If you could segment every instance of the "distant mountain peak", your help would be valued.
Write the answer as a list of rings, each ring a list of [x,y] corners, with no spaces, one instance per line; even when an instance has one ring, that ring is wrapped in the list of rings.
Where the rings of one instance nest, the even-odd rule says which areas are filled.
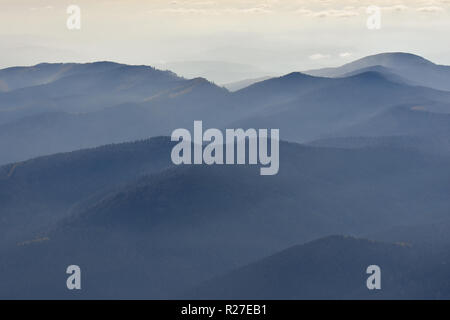
[[[381,53],[368,56],[343,65],[339,67],[321,69],[305,71],[305,73],[314,76],[335,78],[340,77],[345,77],[363,72],[369,70],[378,71],[392,81],[410,85],[427,87],[439,90],[450,91],[450,66],[436,64],[418,55],[404,52],[389,52],[385,53]]]
[[[301,72],[292,72],[278,78],[283,79],[306,79],[315,78],[315,76],[309,75],[305,73]]]
[[[351,64],[359,63],[363,63],[368,65],[372,65],[389,66],[393,64],[398,67],[404,64],[419,64],[434,65],[434,63],[418,55],[402,52],[390,52],[386,53],[382,53],[368,56],[350,63]]]
[[[203,77],[197,77],[192,79],[191,78],[190,82],[198,84],[213,84],[213,82],[212,82],[207,79]]]

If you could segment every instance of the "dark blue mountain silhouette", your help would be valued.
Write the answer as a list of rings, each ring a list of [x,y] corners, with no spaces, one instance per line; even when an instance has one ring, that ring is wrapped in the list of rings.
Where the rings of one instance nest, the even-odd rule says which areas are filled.
[[[89,289],[80,294],[86,298],[116,297],[157,298],[176,296],[201,282],[224,273],[293,245],[332,234],[373,234],[404,223],[423,224],[446,219],[449,205],[448,157],[432,157],[412,151],[383,148],[348,150],[307,147],[289,143],[281,143],[280,174],[270,177],[260,176],[258,166],[184,166],[166,169],[170,164],[168,157],[171,144],[167,139],[154,139],[140,143],[122,144],[36,159],[14,167],[10,165],[1,169],[4,178],[0,182],[0,198],[5,199],[2,215],[2,230],[9,231],[9,241],[4,243],[0,276],[6,290],[0,289],[1,297],[72,297],[61,285],[61,279],[53,276],[66,264],[79,263],[90,270],[85,284]]]
[[[449,275],[449,270],[440,266],[437,262],[448,263],[449,255],[434,254],[413,247],[397,244],[391,244],[340,236],[331,236],[302,245],[296,246],[212,280],[208,281],[187,293],[185,297],[208,299],[344,299],[426,299],[435,298],[448,299],[450,291],[447,285],[438,280]],[[374,263],[381,268],[381,290],[369,291],[366,286],[367,275],[366,268]],[[434,271],[434,276],[425,276]]]

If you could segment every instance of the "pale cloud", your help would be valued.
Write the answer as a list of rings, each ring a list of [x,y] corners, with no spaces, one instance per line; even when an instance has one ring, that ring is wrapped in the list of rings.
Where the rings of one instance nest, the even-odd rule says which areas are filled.
[[[313,54],[309,56],[309,59],[314,60],[318,60],[330,58],[331,56],[327,54],[315,53],[317,54]]]
[[[198,14],[215,16],[219,15],[240,14],[296,14],[308,17],[323,18],[352,18],[366,15],[367,7],[374,4],[372,0],[343,0],[339,1],[325,0],[231,0],[222,1],[204,0],[193,1],[189,0],[175,0],[171,1],[155,0],[151,4],[151,8],[150,12],[155,13],[180,14]],[[440,12],[445,10],[444,7],[450,4],[450,0],[412,0],[408,1],[400,0],[378,0],[377,5],[384,11],[388,13],[401,13],[408,12],[411,14],[421,12]]]
[[[344,53],[341,53],[340,52],[339,57],[343,58],[347,58],[352,56],[352,53],[348,52],[342,52]]]
[[[416,9],[416,11],[420,12],[429,13],[437,13],[445,11],[444,8],[436,6],[429,6],[425,7],[421,7]]]
[[[204,1],[185,3],[180,3],[174,0],[171,7],[167,8],[161,8],[153,9],[149,11],[150,13],[171,14],[179,14],[183,15],[192,14],[211,15],[211,16],[231,14],[265,14],[272,13],[271,5],[266,3],[259,4],[255,6],[233,7],[224,7],[218,6],[216,2],[212,1]]]
[[[347,18],[352,17],[359,16],[359,12],[352,10],[339,10],[333,9],[331,10],[326,10],[320,11],[314,14],[314,16],[319,17],[330,17]]]
[[[388,6],[381,7],[381,9],[387,11],[402,12],[408,10],[409,8],[408,6],[401,4],[398,5]]]
[[[330,17],[341,18],[347,18],[359,16],[360,14],[359,12],[353,9],[335,9],[325,10],[315,11],[307,9],[302,8],[295,11],[297,12],[295,13],[311,17],[324,18]]]
[[[188,14],[194,14],[211,15],[215,15],[219,14],[219,12],[211,10],[202,9],[194,8],[187,8],[182,7],[178,8],[171,8],[155,10],[151,10],[148,12],[153,13],[157,13],[166,14],[164,13],[171,14],[179,14],[183,15]]]
[[[267,4],[261,4],[261,5],[253,7],[235,8],[228,8],[223,11],[226,13],[240,13],[259,14],[263,14],[272,13],[271,6]]]

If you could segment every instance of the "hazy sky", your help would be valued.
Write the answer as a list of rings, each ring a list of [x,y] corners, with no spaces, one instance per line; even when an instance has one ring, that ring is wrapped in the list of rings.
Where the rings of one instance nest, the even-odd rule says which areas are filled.
[[[80,62],[103,60],[111,60],[125,63],[156,65],[160,67],[183,66],[172,62],[195,61],[213,61],[242,64],[239,68],[250,75],[282,73],[326,66],[338,65],[369,54],[387,51],[406,51],[422,55],[438,63],[450,65],[450,0],[367,1],[361,0],[145,0],[0,0],[0,67],[35,64],[41,62],[71,61]],[[71,31],[66,27],[67,7],[76,3],[81,9],[81,30]],[[366,25],[368,15],[366,11],[369,5],[381,6],[381,30],[369,30]],[[228,64],[226,68],[233,68],[233,64]],[[216,66],[210,62],[211,68]]]

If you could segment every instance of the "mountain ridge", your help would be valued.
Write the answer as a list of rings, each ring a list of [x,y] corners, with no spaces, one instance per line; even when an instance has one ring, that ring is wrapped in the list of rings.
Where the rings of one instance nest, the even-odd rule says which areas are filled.
[[[378,65],[389,69],[391,73],[395,73],[399,77],[404,78],[418,85],[430,87],[440,90],[450,91],[450,66],[440,65],[434,63],[420,56],[414,54],[401,52],[393,52],[391,53],[383,53],[367,56],[339,67],[310,70],[305,72],[312,75],[320,76],[333,77],[331,78],[342,76],[346,74],[351,73],[363,68],[372,67]]]

